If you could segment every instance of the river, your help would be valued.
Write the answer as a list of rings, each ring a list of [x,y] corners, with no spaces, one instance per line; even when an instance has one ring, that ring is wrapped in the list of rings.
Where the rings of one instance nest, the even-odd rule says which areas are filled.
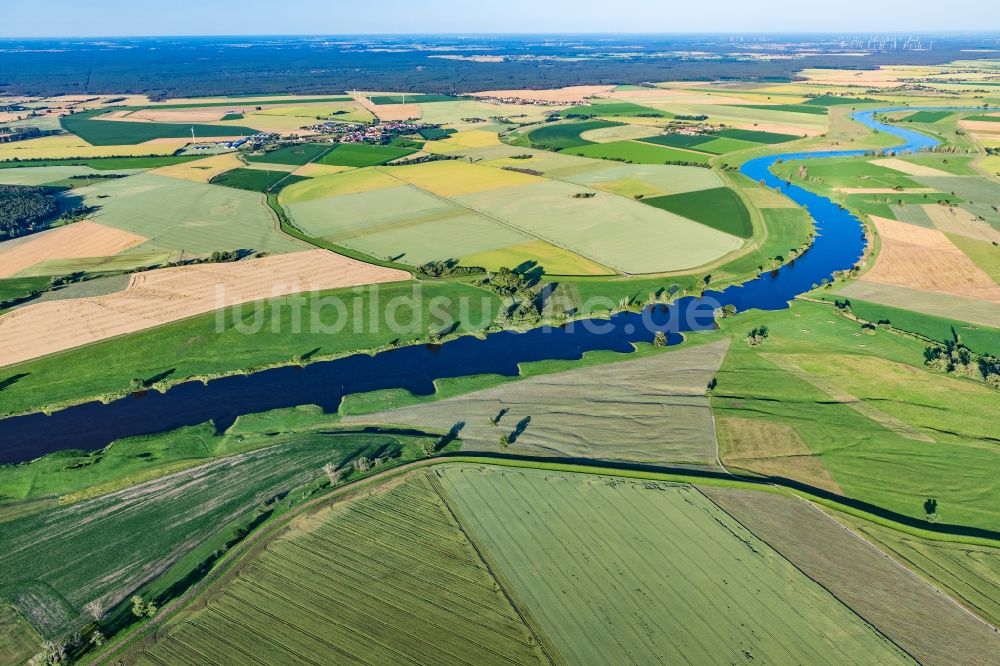
[[[650,306],[641,313],[622,313],[594,328],[577,322],[572,327],[536,329],[522,333],[505,331],[488,335],[484,340],[469,335],[440,345],[403,347],[374,355],[362,354],[296,367],[284,367],[203,382],[184,382],[162,393],[152,391],[106,403],[92,402],[62,409],[50,415],[38,413],[0,419],[0,463],[22,462],[63,449],[94,450],[123,437],[155,433],[213,420],[219,430],[227,429],[239,415],[315,403],[329,412],[335,411],[344,395],[398,387],[419,394],[432,394],[435,379],[486,373],[516,376],[519,363],[552,359],[578,359],[589,350],[633,351],[632,342],[652,341],[655,330],[667,330],[670,344],[679,343],[682,333],[712,326],[714,306],[732,304],[740,311],[755,308],[765,310],[785,309],[790,301],[838,271],[850,269],[862,257],[865,247],[862,223],[853,215],[828,199],[781,180],[769,170],[777,160],[816,159],[861,155],[863,150],[781,154],[751,159],[741,167],[742,174],[778,189],[809,211],[817,229],[813,245],[794,261],[750,281],[718,291],[708,291],[700,298],[684,297],[668,306]],[[936,140],[917,132],[880,123],[872,116],[885,110],[855,112],[851,118],[871,128],[900,137],[902,144],[891,149],[899,153],[936,146]]]

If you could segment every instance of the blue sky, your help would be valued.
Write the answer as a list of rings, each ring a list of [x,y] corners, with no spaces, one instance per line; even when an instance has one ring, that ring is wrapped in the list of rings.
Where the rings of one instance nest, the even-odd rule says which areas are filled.
[[[297,34],[607,32],[761,32],[804,31],[823,32],[1000,30],[1000,13],[994,0],[537,0],[349,0],[169,0],[165,3],[146,0],[0,0],[0,37],[69,36]]]

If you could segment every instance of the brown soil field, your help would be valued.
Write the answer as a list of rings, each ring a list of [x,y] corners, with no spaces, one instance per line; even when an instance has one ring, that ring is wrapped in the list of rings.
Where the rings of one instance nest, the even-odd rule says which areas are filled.
[[[221,120],[226,114],[234,110],[227,107],[205,107],[203,108],[173,109],[143,109],[130,115],[129,119],[139,119],[151,121],[166,122],[209,122]]]
[[[947,238],[943,232],[875,216],[870,216],[881,236],[882,248],[873,267],[861,277],[862,281],[906,287],[934,293],[976,298],[1000,304],[1000,287],[978,266]]]
[[[375,266],[319,249],[225,264],[207,264],[164,269],[133,274],[126,290],[109,295],[27,305],[0,317],[0,339],[5,340],[0,352],[0,366],[7,365],[243,303],[297,293],[411,279],[407,272]]]
[[[446,432],[462,423],[458,435],[463,442],[462,450],[499,451],[501,434],[511,436],[510,451],[529,455],[583,457],[634,461],[709,464],[715,462],[715,435],[706,386],[723,361],[730,345],[727,339],[635,359],[532,377],[438,401],[378,413],[343,417],[344,422],[419,426]]]
[[[922,207],[936,227],[943,232],[989,242],[1000,242],[1000,231],[978,219],[971,213],[961,208],[953,208],[939,205],[929,204]]]
[[[593,85],[589,86],[574,86],[552,89],[536,90],[522,89],[490,90],[471,93],[472,96],[480,97],[515,98],[526,101],[548,102],[555,104],[575,104],[602,93],[608,93],[615,87],[611,85]]]
[[[785,495],[740,489],[702,486],[701,491],[761,539],[922,664],[933,665],[994,665],[1000,650],[1000,634],[949,597],[805,500]]]
[[[767,476],[777,476],[795,480],[841,494],[842,490],[818,457],[813,454],[793,426],[755,419],[735,418],[724,418],[716,421],[720,460],[727,468],[736,468]]]
[[[0,244],[0,278],[10,277],[40,262],[50,260],[102,257],[114,255],[141,244],[148,239],[138,235],[86,220],[5,242]]]
[[[917,176],[941,176],[946,177],[952,175],[947,172],[931,167],[911,163],[899,158],[884,158],[869,161],[873,164],[885,167],[910,175]]]

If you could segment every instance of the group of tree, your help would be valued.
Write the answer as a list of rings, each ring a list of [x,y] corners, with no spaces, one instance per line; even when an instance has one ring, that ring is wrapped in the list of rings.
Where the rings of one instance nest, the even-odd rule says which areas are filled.
[[[745,339],[748,344],[753,347],[760,346],[766,341],[769,336],[769,330],[766,325],[762,325],[749,331],[746,336]]]
[[[986,384],[992,388],[1000,390],[1000,358],[987,354],[977,354],[964,345],[956,335],[955,339],[946,341],[942,344],[936,344],[927,346],[924,351],[925,365],[930,369],[949,374],[971,377],[979,376]]]
[[[40,230],[54,217],[58,210],[58,204],[55,197],[55,191],[45,187],[10,185],[0,185],[0,241],[20,237]]]

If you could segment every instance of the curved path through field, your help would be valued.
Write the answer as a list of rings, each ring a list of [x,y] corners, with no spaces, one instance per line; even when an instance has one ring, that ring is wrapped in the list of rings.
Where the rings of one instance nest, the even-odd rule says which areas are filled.
[[[205,383],[187,382],[162,393],[151,392],[141,400],[126,398],[106,404],[94,402],[63,409],[50,415],[33,414],[0,420],[0,463],[24,461],[61,449],[96,449],[122,437],[165,431],[212,420],[221,431],[242,414],[313,403],[334,412],[344,395],[390,388],[403,388],[418,394],[433,393],[435,379],[485,373],[518,376],[520,363],[553,359],[578,359],[589,350],[634,351],[633,342],[651,342],[656,331],[666,331],[672,344],[680,341],[682,331],[705,330],[714,324],[714,309],[728,303],[741,311],[752,308],[771,310],[785,309],[789,301],[839,271],[849,269],[862,257],[866,243],[859,219],[828,199],[783,181],[769,169],[778,160],[855,156],[865,153],[857,150],[773,155],[750,160],[741,167],[742,174],[778,189],[810,212],[818,233],[811,248],[785,267],[721,291],[708,291],[701,298],[685,297],[670,305],[652,306],[639,313],[623,313],[604,321],[579,322],[557,329],[540,328],[523,333],[504,331],[482,339],[466,336],[436,347],[411,346],[374,355],[360,354],[332,361],[267,370],[250,375],[225,377]],[[879,123],[873,116],[879,111],[862,111],[851,116],[860,123],[903,140],[896,152],[919,150],[937,144],[931,137],[909,130]]]

